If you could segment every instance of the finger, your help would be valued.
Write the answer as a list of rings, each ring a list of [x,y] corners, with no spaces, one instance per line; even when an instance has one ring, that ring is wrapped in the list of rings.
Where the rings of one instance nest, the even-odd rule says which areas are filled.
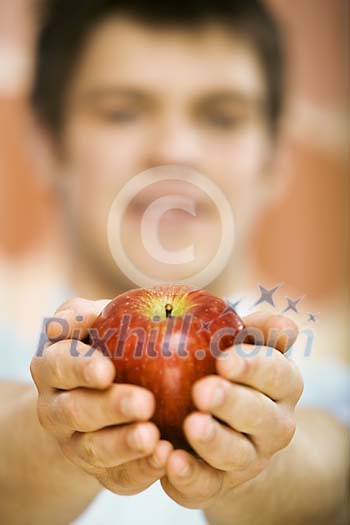
[[[62,425],[74,431],[85,432],[92,432],[105,427],[129,422],[139,420],[145,421],[151,418],[155,408],[155,400],[153,394],[149,391],[141,387],[125,384],[115,384],[105,391],[89,390],[84,388],[80,388],[69,391],[60,392],[55,396],[51,405],[49,417],[52,423],[56,425]]]
[[[258,351],[252,351],[252,345],[239,345],[238,347],[234,346],[216,361],[216,366],[218,374],[231,381],[249,386],[263,393],[275,401],[281,401],[288,400],[295,405],[301,396],[303,389],[303,381],[302,376],[297,366],[292,360],[287,358],[277,350],[269,347],[260,347]]]
[[[248,467],[257,457],[256,449],[250,440],[242,434],[222,424],[215,420],[208,414],[203,414],[196,411],[186,418],[184,425],[184,430],[187,438],[194,449],[208,464],[217,469],[225,471],[239,471]]]
[[[221,490],[224,478],[224,472],[215,469],[203,462],[196,459],[190,454],[182,450],[176,450],[171,453],[166,466],[166,475],[161,480],[162,487],[171,498],[181,505],[191,508],[203,508],[210,505]]]
[[[84,387],[98,389],[104,389],[111,385],[115,376],[115,369],[111,360],[98,351],[93,352],[89,357],[84,356],[92,349],[80,341],[66,340],[54,344],[47,349],[43,356],[37,356],[32,359],[31,370],[33,378],[39,388],[43,385],[59,389],[68,390],[79,387]]]
[[[111,300],[90,301],[82,298],[73,298],[60,306],[52,318],[47,319],[45,325],[48,338],[55,341],[72,338],[82,340],[86,338],[88,334],[88,330],[93,324],[103,309]]]
[[[279,314],[272,314],[268,312],[257,312],[246,316],[243,320],[246,327],[242,334],[247,334],[250,340],[260,345],[265,345],[275,348],[281,352],[284,353],[293,345],[298,335],[298,328],[294,321],[283,315]]]
[[[173,449],[172,445],[168,441],[162,440],[157,443],[153,453],[149,456],[140,458],[121,465],[115,468],[111,468],[107,470],[107,475],[100,480],[105,487],[114,492],[123,495],[128,495],[135,494],[144,490],[151,485],[165,474],[165,466],[169,456]]]
[[[159,440],[159,430],[152,422],[131,424],[120,427],[106,428],[95,432],[87,433],[77,433],[73,434],[70,444],[70,454],[76,455],[78,459],[86,463],[95,467],[111,468],[133,460],[151,455],[154,451]]]
[[[288,444],[295,431],[295,423],[288,411],[281,407],[263,394],[251,388],[229,382],[216,376],[209,376],[195,383],[193,390],[193,398],[195,403],[200,410],[209,412],[227,424],[236,431],[249,435],[253,442],[258,448],[260,452],[267,453],[282,448]]]

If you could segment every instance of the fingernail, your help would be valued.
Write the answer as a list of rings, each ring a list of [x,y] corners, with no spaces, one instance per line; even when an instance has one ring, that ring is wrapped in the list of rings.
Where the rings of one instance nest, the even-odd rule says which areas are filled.
[[[214,436],[215,432],[215,428],[212,422],[209,422],[204,425],[198,439],[201,441],[207,441],[211,440]]]
[[[87,365],[85,369],[84,374],[86,381],[89,383],[95,382],[100,380],[104,378],[106,367],[105,363],[100,361],[96,361],[98,362],[92,362]]]
[[[95,363],[89,363],[85,368],[84,373],[84,377],[87,383],[92,383],[95,378],[96,374],[95,369]]]
[[[157,469],[162,468],[163,468],[163,465],[159,459],[156,455],[153,455],[149,457],[149,462],[152,467]]]
[[[61,318],[69,317],[73,313],[71,309],[66,309],[59,311],[55,312],[54,317]]]
[[[133,449],[138,451],[141,452],[145,450],[144,437],[142,432],[141,429],[137,428],[130,432],[127,439],[129,444]]]
[[[52,317],[47,320],[45,326],[45,331],[47,335],[50,339],[55,339],[60,337],[65,334],[62,339],[67,335],[66,330],[68,319],[66,319],[70,317],[71,311],[69,310],[65,310],[56,314]]]
[[[230,368],[231,376],[236,377],[238,376],[242,373],[245,366],[245,362],[244,360],[245,358],[239,356],[235,353],[230,363]]]
[[[187,462],[178,472],[178,476],[185,478],[186,477],[190,477],[192,471],[191,467]]]
[[[221,405],[223,403],[225,395],[223,388],[218,386],[218,387],[215,388],[212,394],[211,401],[211,406],[213,407],[217,407]]]
[[[120,404],[120,408],[123,415],[128,418],[134,416],[135,409],[135,405],[132,397],[130,396],[126,396],[121,399]]]
[[[218,357],[219,360],[225,360],[229,359],[231,354],[230,351],[221,351]]]

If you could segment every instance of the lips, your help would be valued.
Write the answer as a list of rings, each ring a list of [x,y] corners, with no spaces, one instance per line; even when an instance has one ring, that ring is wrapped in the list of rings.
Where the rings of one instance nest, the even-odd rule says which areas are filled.
[[[164,224],[183,223],[191,224],[193,220],[201,220],[212,216],[214,210],[210,200],[200,200],[194,197],[187,197],[191,199],[190,203],[190,211],[183,210],[179,199],[179,207],[176,206],[176,196],[182,194],[174,194],[174,204],[162,213],[162,220],[165,220]],[[151,199],[144,199],[136,198],[132,200],[127,209],[126,214],[134,219],[143,220],[141,219],[147,220],[147,214],[145,214],[151,204],[165,196],[164,194],[154,194]]]

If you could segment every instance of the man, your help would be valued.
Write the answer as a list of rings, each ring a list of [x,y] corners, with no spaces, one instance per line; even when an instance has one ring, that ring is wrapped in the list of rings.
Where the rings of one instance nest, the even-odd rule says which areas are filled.
[[[298,334],[294,323],[281,316],[258,313],[245,318],[246,325],[261,330],[267,345],[270,328],[277,332],[275,347],[268,358],[266,348],[251,360],[243,359],[231,349],[229,359],[218,363],[218,375],[197,382],[192,392],[198,410],[187,418],[184,432],[203,462],[161,440],[157,429],[149,420],[155,407],[153,395],[141,387],[113,384],[113,367],[109,360],[96,354],[84,359],[73,358],[69,351],[73,330],[80,328],[79,350],[84,354],[88,346],[82,341],[105,302],[76,299],[61,305],[57,314],[70,323],[70,333],[32,361],[31,371],[38,390],[18,383],[3,383],[0,440],[2,455],[0,504],[4,523],[74,523],[99,493],[90,515],[84,513],[81,523],[155,523],[203,522],[205,516],[210,524],[336,523],[342,513],[345,488],[345,429],[329,413],[311,408],[294,411],[302,390],[302,379],[296,366],[281,354],[288,348],[282,333],[288,328],[291,344]],[[105,235],[108,211],[119,190],[138,173],[160,166],[175,165],[205,173],[226,193],[236,213],[238,237],[235,244],[240,248],[268,185],[274,186],[269,174],[281,102],[281,68],[277,33],[271,20],[259,2],[227,1],[149,3],[100,0],[48,2],[39,45],[33,100],[50,149],[55,180],[67,212],[71,237],[71,284],[81,297],[110,297],[131,287],[133,283],[116,269]],[[176,210],[170,210],[164,239],[177,249],[188,232],[209,250],[217,234],[207,202],[203,202],[204,213],[194,227]],[[217,294],[230,295],[237,285],[238,260],[236,254],[223,273],[209,285]],[[137,260],[141,248],[131,236],[139,222],[139,203],[126,217],[126,247]],[[150,273],[153,262],[144,258],[144,271]],[[47,330],[52,338],[58,331],[52,322]],[[158,483],[148,490],[159,479],[166,495],[166,504]],[[190,270],[198,271],[196,260]],[[176,225],[183,225],[178,236]],[[158,503],[163,511],[156,515]]]

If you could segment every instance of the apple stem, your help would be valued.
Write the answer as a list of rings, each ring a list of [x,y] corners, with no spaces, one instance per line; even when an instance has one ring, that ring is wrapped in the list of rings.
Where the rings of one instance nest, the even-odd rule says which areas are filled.
[[[171,315],[173,308],[171,304],[166,304],[165,306],[166,318],[170,318],[171,316]]]

